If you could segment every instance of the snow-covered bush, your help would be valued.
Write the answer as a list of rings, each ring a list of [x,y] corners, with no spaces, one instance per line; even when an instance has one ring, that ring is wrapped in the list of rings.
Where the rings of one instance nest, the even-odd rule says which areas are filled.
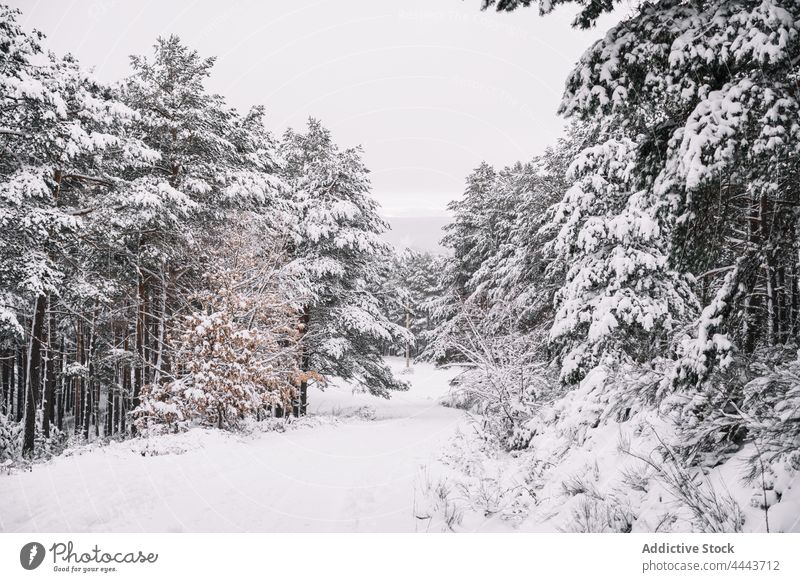
[[[743,400],[740,413],[752,440],[756,443],[758,450],[759,462],[751,465],[755,469],[749,473],[751,477],[755,477],[759,467],[765,460],[770,463],[785,462],[796,471],[800,471],[800,359],[772,366],[761,364],[753,364],[764,374],[746,383],[743,389]]]
[[[278,256],[257,258],[261,250],[244,228],[239,234],[230,233],[231,240],[214,254],[215,266],[207,275],[207,288],[191,296],[190,313],[179,318],[170,338],[174,351],[174,371],[165,381],[145,386],[141,395],[141,403],[133,413],[137,427],[142,430],[154,424],[168,431],[181,430],[195,423],[222,428],[236,428],[248,416],[268,415],[274,407],[290,408],[297,395],[298,385],[305,378],[323,379],[312,372],[303,373],[299,369],[300,318],[297,310],[289,299],[290,287]]]
[[[702,472],[688,468],[683,458],[668,444],[664,442],[654,430],[649,429],[658,444],[649,453],[643,454],[633,450],[629,441],[623,441],[620,446],[621,451],[640,461],[648,468],[652,470],[653,474],[691,514],[693,523],[697,531],[708,533],[741,532],[745,518],[736,500],[727,492],[720,492],[703,479]]]
[[[444,531],[469,531],[481,523],[492,520],[497,520],[507,527],[519,527],[528,517],[536,501],[535,484],[536,468],[528,466],[531,455],[510,458],[504,449],[499,447],[497,442],[486,439],[480,429],[472,423],[465,431],[458,431],[440,456],[448,470],[441,474],[432,472],[426,468],[421,472],[416,484],[415,512],[416,518],[428,520],[425,528]]]
[[[0,415],[0,462],[4,461],[18,459],[21,455],[21,443],[22,427],[20,423],[9,421],[4,415]]]
[[[532,335],[515,333],[499,334],[486,331],[487,312],[476,305],[467,303],[448,321],[448,329],[459,330],[453,333],[439,332],[433,349],[442,349],[453,356],[464,369],[455,382],[446,403],[467,409],[479,415],[481,428],[489,438],[495,439],[508,449],[518,449],[527,447],[532,435],[526,424],[533,414],[533,410],[553,395],[552,387],[556,385],[552,374],[537,358],[537,353],[532,347]]]
[[[4,415],[0,415],[0,462],[14,463],[22,461],[22,439],[23,425],[8,419]],[[40,430],[35,431],[35,454],[30,460],[46,459],[59,454],[65,449],[68,444],[69,435],[65,432],[51,426],[50,436],[46,438]],[[36,425],[41,426],[41,413],[39,412]]]

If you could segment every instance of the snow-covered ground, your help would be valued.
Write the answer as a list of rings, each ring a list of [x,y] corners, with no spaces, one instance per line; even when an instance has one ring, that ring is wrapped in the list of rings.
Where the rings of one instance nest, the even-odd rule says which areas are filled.
[[[439,405],[454,373],[417,363],[414,373],[403,377],[411,382],[412,388],[387,400],[353,392],[346,385],[329,386],[324,393],[314,390],[309,397],[310,418],[283,432],[257,432],[242,437],[198,428],[185,434],[153,439],[139,439],[82,450],[33,467],[32,471],[0,475],[0,531],[75,532],[297,532],[361,531],[394,532],[425,530],[425,521],[414,517],[415,498],[421,466],[435,466],[440,450],[464,421],[464,412]],[[403,366],[399,358],[390,362],[397,371]]]
[[[539,427],[532,448],[510,454],[489,445],[463,411],[440,405],[455,372],[417,363],[412,374],[404,376],[412,388],[387,400],[353,391],[341,383],[311,392],[309,416],[277,431],[283,420],[251,425],[244,435],[197,428],[183,434],[78,447],[29,471],[16,469],[0,476],[0,532],[361,532],[468,531],[500,532],[617,531],[689,531],[695,528],[691,514],[656,476],[619,448],[628,437],[635,452],[654,446],[631,421],[622,424],[610,422],[588,433],[580,446],[571,440],[569,427]],[[757,483],[743,484],[740,478],[745,457],[752,453],[748,448],[723,465],[708,471],[702,481],[739,504],[746,531],[766,531],[762,499],[770,495],[769,531],[798,531],[800,491],[788,473],[770,474],[767,492]],[[580,404],[586,395],[577,391],[568,401]],[[404,362],[391,358],[391,366],[399,373]],[[575,410],[564,418],[581,419]]]

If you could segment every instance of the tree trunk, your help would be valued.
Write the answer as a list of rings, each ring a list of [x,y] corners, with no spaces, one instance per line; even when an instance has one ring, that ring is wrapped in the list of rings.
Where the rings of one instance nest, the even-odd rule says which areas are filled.
[[[24,408],[26,389],[26,380],[27,360],[26,349],[22,347],[17,350],[17,364],[15,372],[16,388],[16,421],[21,422],[24,415]]]
[[[776,341],[776,320],[775,297],[775,293],[773,281],[774,279],[774,274],[768,257],[765,257],[763,265],[766,289],[767,323],[767,339],[770,345],[775,345]]]
[[[776,281],[777,303],[776,307],[777,311],[778,341],[783,344],[789,339],[787,333],[789,328],[788,311],[788,294],[786,284],[787,275],[785,267],[782,263],[776,270]]]
[[[407,370],[410,369],[410,343],[406,341],[405,352],[405,367]],[[405,313],[405,324],[406,329],[410,332],[410,310],[406,306]]]
[[[95,381],[94,386],[93,402],[94,404],[93,409],[93,413],[94,427],[95,437],[100,437],[100,432],[99,427],[101,422],[100,409],[100,400],[101,390],[100,381]]]
[[[88,372],[85,384],[85,393],[83,437],[88,441],[92,420],[93,418],[96,426],[98,420],[96,415],[97,405],[97,398],[95,392],[95,385],[94,354],[96,343],[96,329],[95,331],[96,312],[94,313],[89,331],[88,344],[88,353],[86,353],[86,363],[88,368]]]
[[[43,332],[46,313],[47,298],[43,293],[36,298],[28,356],[28,364],[26,376],[27,388],[25,406],[25,417],[22,452],[24,457],[29,458],[33,456],[35,444],[35,416],[36,410],[35,395],[41,380],[41,348],[44,341]]]
[[[82,415],[84,403],[83,384],[83,371],[81,371],[81,375],[74,378],[74,391],[73,404],[74,430],[75,434],[81,434],[81,429]],[[84,354],[83,327],[81,319],[78,319],[76,323],[76,363],[82,366],[84,365]]]
[[[306,306],[301,317],[301,370],[304,374],[303,379],[300,384],[299,397],[298,401],[293,406],[293,413],[295,417],[301,416],[305,416],[307,412],[308,386],[308,382],[305,378],[305,374],[310,366],[310,355],[306,347],[302,344],[303,340],[307,333],[310,322],[311,314],[311,306]]]
[[[61,367],[61,376],[57,382],[58,389],[57,394],[56,427],[58,427],[59,431],[63,430],[63,421],[65,406],[65,380],[64,367],[66,363],[65,350],[65,340],[63,336],[61,337],[59,363]]]
[[[82,434],[84,440],[88,441],[91,422],[92,403],[93,397],[93,391],[91,385],[91,380],[86,382],[83,397],[83,408],[82,415],[83,419]]]
[[[139,404],[139,396],[143,383],[144,359],[144,344],[145,312],[145,282],[143,277],[140,273],[139,277],[138,288],[136,325],[135,336],[135,346],[137,359],[134,369],[132,409],[136,409]],[[135,435],[135,428],[132,424],[131,431]]]
[[[71,383],[66,374],[69,363],[69,359],[66,352],[66,339],[62,336],[61,350],[62,358],[62,385],[64,405],[64,415],[71,413],[73,404],[72,402],[74,394],[71,388]]]
[[[295,418],[305,414],[304,407],[307,403],[307,381],[305,378],[300,382],[299,392],[292,403],[292,414]]]
[[[113,378],[111,384],[107,390],[106,414],[104,428],[104,436],[108,437],[114,433],[115,426],[114,421],[114,408],[116,395],[119,390],[119,385],[121,377],[121,366],[119,361],[115,361]],[[112,344],[115,351],[119,349],[116,324],[112,324],[111,330],[112,332]]]
[[[788,287],[789,291],[789,326],[790,330],[788,339],[793,340],[797,340],[798,328],[797,322],[798,312],[798,284],[800,284],[800,279],[797,275],[797,263],[791,262],[791,274]]]
[[[10,371],[10,358],[14,357],[8,352],[4,350],[0,359],[0,384],[2,387],[2,396],[1,411],[4,416],[9,415],[10,409],[11,386],[10,381],[11,376]]]
[[[100,400],[101,388],[99,380],[95,377],[96,371],[94,362],[96,358],[97,342],[97,332],[96,327],[97,311],[96,309],[92,324],[90,348],[90,386],[93,391],[92,397],[93,407],[92,414],[94,426],[95,437],[100,437],[100,432],[99,427],[101,422],[100,411]]]
[[[755,289],[748,289],[743,302],[742,334],[743,338],[743,348],[746,353],[752,353],[755,348],[758,334],[757,315],[759,304],[759,296],[755,293]],[[747,231],[747,245],[744,252],[752,252],[752,249],[761,248],[762,240],[762,222],[761,205],[756,194],[753,194],[748,204]]]
[[[167,287],[166,278],[162,269],[161,286],[159,297],[159,315],[157,323],[156,339],[153,384],[157,384],[160,382],[164,359],[164,346],[166,321]]]
[[[128,406],[128,402],[131,386],[131,372],[127,363],[123,363],[122,370],[122,394],[120,398],[120,402],[117,413],[118,419],[118,429],[120,433],[124,435],[126,431],[126,413]],[[128,330],[126,326],[125,334],[123,341],[123,349],[126,354],[126,362],[129,361],[128,355],[129,347],[129,341]]]
[[[152,383],[152,356],[153,352],[152,345],[152,336],[151,329],[152,321],[151,312],[150,289],[153,285],[146,285],[142,307],[142,330],[143,334],[142,341],[142,359],[143,363],[142,378],[143,386]]]
[[[50,437],[50,425],[54,416],[54,401],[56,377],[55,376],[55,343],[56,327],[55,316],[51,306],[48,328],[47,343],[46,377],[42,411],[42,431],[46,439]]]

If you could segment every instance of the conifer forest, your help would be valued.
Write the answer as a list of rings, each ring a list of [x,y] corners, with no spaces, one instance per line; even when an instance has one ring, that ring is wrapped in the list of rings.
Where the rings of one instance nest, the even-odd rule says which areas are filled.
[[[263,102],[243,109],[213,88],[219,61],[172,33],[151,38],[129,60],[126,74],[110,83],[94,73],[95,63],[52,48],[48,37],[26,22],[26,9],[0,5],[0,531],[356,531],[799,532],[800,520],[800,0],[469,0],[444,3],[467,19],[494,19],[518,27],[534,20],[595,35],[561,79],[558,114],[565,129],[540,151],[498,163],[487,145],[448,206],[438,249],[390,244],[391,223],[375,195],[367,144],[344,143],[334,126],[308,112],[306,124],[286,129],[271,119],[267,77]],[[565,11],[575,17],[565,26],[554,19]]]

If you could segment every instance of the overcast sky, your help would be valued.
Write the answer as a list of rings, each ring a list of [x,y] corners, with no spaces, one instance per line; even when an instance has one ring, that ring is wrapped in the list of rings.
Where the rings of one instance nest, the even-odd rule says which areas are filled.
[[[269,128],[280,134],[286,126],[301,127],[309,116],[321,118],[341,145],[363,145],[375,192],[387,216],[417,216],[442,214],[448,201],[460,195],[466,174],[483,159],[500,166],[541,153],[563,131],[563,120],[555,116],[565,77],[583,51],[610,26],[611,18],[603,19],[597,29],[587,32],[570,29],[574,8],[570,6],[544,18],[531,9],[508,15],[479,11],[479,0],[170,0],[10,0],[11,4],[23,9],[22,24],[46,33],[49,47],[59,53],[72,52],[102,80],[115,81],[128,74],[128,55],[149,54],[155,37],[175,33],[204,56],[219,57],[208,87],[242,109],[256,103],[267,106]]]

